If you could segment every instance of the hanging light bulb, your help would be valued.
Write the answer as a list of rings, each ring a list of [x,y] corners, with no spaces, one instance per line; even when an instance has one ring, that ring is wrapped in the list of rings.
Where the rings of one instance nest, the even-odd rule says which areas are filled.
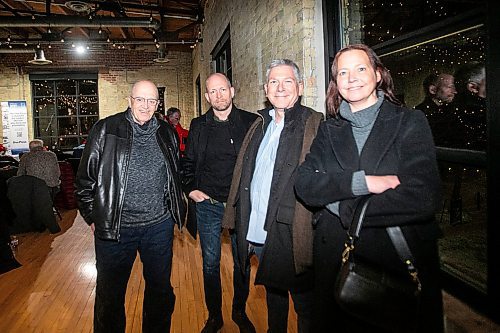
[[[108,36],[107,41],[109,44],[110,42],[110,38]]]

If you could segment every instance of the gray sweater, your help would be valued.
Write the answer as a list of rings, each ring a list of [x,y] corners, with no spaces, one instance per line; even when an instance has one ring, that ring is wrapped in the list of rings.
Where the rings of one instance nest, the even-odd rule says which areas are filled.
[[[348,103],[343,100],[340,106],[340,115],[351,124],[352,132],[358,149],[358,153],[360,154],[377,118],[381,106],[384,100],[384,96],[382,92],[377,92],[378,99],[375,104],[365,109],[356,112],[352,112]],[[353,173],[351,185],[353,194],[357,196],[369,194],[368,188],[366,183],[364,170],[358,170]],[[338,216],[339,214],[339,202],[334,202],[327,205],[327,209]]]
[[[131,125],[133,130],[133,139],[124,198],[124,202],[121,219],[123,227],[146,226],[162,222],[170,216],[166,203],[165,197],[166,193],[167,168],[164,156],[157,142],[156,135],[159,125],[156,118],[154,117],[142,126],[133,121],[129,111],[127,118]]]

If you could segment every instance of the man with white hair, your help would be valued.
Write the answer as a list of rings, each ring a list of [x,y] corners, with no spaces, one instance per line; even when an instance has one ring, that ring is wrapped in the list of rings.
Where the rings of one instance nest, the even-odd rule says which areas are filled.
[[[59,190],[60,180],[60,170],[56,154],[50,151],[46,151],[44,148],[44,140],[37,139],[30,141],[29,146],[30,151],[22,155],[17,174],[18,176],[23,175],[27,175],[36,177],[45,181],[45,182],[50,189],[51,196],[53,200]]]
[[[94,333],[125,332],[126,322],[124,303],[128,280],[138,251],[143,265],[143,274],[145,282],[142,332],[169,332],[176,298],[170,281],[172,265],[172,249],[175,223],[182,227],[185,209],[179,178],[179,145],[173,128],[164,121],[159,121],[153,116],[159,105],[158,90],[153,82],[143,80],[133,85],[127,110],[101,120],[93,126],[83,152],[76,179],[76,194],[81,215],[94,233],[97,274],[94,313]]]

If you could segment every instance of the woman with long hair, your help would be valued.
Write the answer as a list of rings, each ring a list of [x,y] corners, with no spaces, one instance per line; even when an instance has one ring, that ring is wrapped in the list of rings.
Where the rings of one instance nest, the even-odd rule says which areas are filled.
[[[318,209],[313,221],[315,225],[314,258],[316,301],[314,314],[315,332],[339,331],[360,332],[377,332],[382,330],[359,318],[354,318],[339,307],[334,298],[334,286],[341,264],[342,251],[357,199],[365,195],[372,194],[356,248],[355,255],[388,271],[405,273],[407,269],[398,255],[386,231],[386,227],[399,226],[412,252],[422,286],[417,332],[440,332],[443,328],[441,291],[439,285],[439,262],[436,239],[440,236],[440,229],[433,218],[440,198],[440,183],[432,134],[423,112],[403,107],[394,94],[393,82],[390,74],[373,50],[361,43],[344,48],[336,54],[331,70],[332,78],[327,95],[327,107],[330,118],[322,124],[307,156],[299,171],[295,188],[298,195],[306,204]]]

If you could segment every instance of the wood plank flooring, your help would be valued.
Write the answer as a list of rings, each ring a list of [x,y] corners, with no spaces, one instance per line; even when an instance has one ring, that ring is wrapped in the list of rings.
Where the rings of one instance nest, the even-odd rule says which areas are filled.
[[[47,232],[18,235],[17,259],[24,266],[0,276],[0,333],[13,332],[92,332],[92,326],[96,275],[95,266],[95,259],[92,234],[76,210],[63,212],[63,219],[60,223],[62,230],[59,234],[52,235]],[[172,332],[200,332],[208,315],[204,303],[201,255],[199,242],[192,239],[187,233],[175,231],[172,282],[176,296],[176,305],[172,320]],[[142,305],[144,285],[140,260],[136,259],[128,286],[126,300],[127,332],[141,332]],[[231,321],[232,287],[232,259],[229,238],[226,234],[223,238],[221,265],[221,273],[223,296],[224,333],[240,332],[235,323]],[[256,265],[253,261],[250,295],[247,305],[247,313],[259,333],[267,330],[267,312],[264,287],[253,285]],[[290,308],[288,332],[296,332],[296,315]]]
[[[92,233],[75,210],[63,212],[63,219],[60,223],[62,231],[54,235],[47,233],[30,233],[18,236],[17,258],[23,266],[10,272],[0,275],[0,333],[26,333],[35,332],[56,333],[92,332],[93,309],[95,292],[95,260]],[[201,256],[199,243],[186,234],[176,230],[174,242],[174,251],[172,281],[177,299],[172,321],[171,332],[196,333],[200,331],[207,317],[207,312],[204,305]],[[481,332],[500,332],[500,326],[470,309],[468,306],[444,292],[445,324],[447,333]],[[126,297],[127,333],[141,332],[141,319],[144,284],[140,260],[136,260],[129,283]],[[229,239],[226,234],[223,238],[221,265],[221,274],[223,294],[223,314],[225,321],[222,333],[238,332],[238,328],[230,319],[232,299],[232,260]],[[267,312],[264,287],[252,285],[257,264],[253,262],[250,294],[247,306],[247,312],[259,333],[267,330]],[[290,308],[289,315],[288,332],[296,333],[296,315]]]

